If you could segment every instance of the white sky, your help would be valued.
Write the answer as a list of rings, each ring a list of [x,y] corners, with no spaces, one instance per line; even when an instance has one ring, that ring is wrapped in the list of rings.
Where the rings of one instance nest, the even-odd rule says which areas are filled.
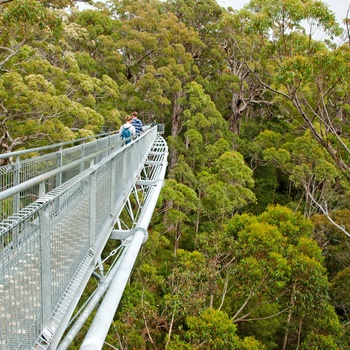
[[[343,19],[345,19],[348,10],[350,5],[350,0],[323,0],[335,14],[338,21],[344,29]],[[248,0],[216,0],[219,5],[226,8],[230,6],[235,9],[240,9],[250,1]],[[84,3],[78,2],[78,7],[82,10],[90,7]],[[316,32],[315,38],[319,40],[323,39],[323,34],[319,32]],[[96,0],[99,1],[106,1],[104,0]]]
[[[323,0],[330,8],[336,15],[337,18],[339,23],[342,24],[342,21],[346,16],[347,11],[349,7],[350,0]],[[239,9],[249,2],[249,0],[216,0],[219,5],[224,7],[226,8],[230,6],[235,9]],[[83,9],[87,7],[90,7],[83,3],[78,2],[79,6],[79,8]],[[105,1],[103,0],[98,0],[101,1]]]
[[[342,21],[346,16],[347,11],[349,6],[349,2],[350,0],[323,0],[324,3],[328,4],[329,8],[336,14],[337,19],[340,24],[342,24]],[[216,0],[219,5],[224,7],[226,8],[230,6],[235,9],[239,9],[249,2],[248,0]]]

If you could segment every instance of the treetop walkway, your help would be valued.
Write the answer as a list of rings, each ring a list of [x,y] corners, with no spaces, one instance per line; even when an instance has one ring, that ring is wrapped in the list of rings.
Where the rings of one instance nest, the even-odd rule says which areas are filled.
[[[4,350],[23,349],[67,349],[96,305],[100,303],[97,313],[82,344],[81,349],[101,349],[126,284],[141,246],[148,238],[147,230],[165,177],[168,152],[167,145],[161,135],[162,125],[146,128],[144,133],[123,147],[119,133],[104,134],[50,146],[0,155],[0,216],[0,348]],[[98,279],[98,287],[81,310],[72,317],[85,288],[92,275]],[[115,239],[121,242],[109,255],[114,261],[106,272],[106,259],[102,260],[101,255],[109,239]]]

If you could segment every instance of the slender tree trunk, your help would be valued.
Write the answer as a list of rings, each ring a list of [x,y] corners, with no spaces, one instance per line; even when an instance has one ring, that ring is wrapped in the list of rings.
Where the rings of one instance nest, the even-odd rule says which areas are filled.
[[[219,305],[218,310],[222,310],[221,309],[223,306],[225,299],[226,294],[227,294],[229,279],[229,274],[227,274],[224,284],[224,286],[222,294],[220,306]]]
[[[288,312],[287,323],[283,340],[283,342],[281,350],[285,350],[287,349],[287,345],[289,333],[289,326],[291,322],[292,314],[292,310],[291,310]]]
[[[209,308],[213,308],[213,306],[214,296],[212,292],[210,295],[210,299]]]
[[[117,339],[118,339],[119,349],[120,350],[125,350],[123,346],[121,338],[115,326],[114,326]]]
[[[197,234],[199,230],[200,214],[201,211],[199,207],[198,206],[196,216],[195,233]],[[198,193],[198,198],[200,202],[201,200],[201,191],[199,188]]]
[[[178,256],[177,255],[177,249],[178,251],[181,235],[181,228],[180,230],[181,225],[179,224],[177,224],[176,227],[175,237],[174,252],[174,257]]]
[[[170,342],[172,331],[174,320],[175,317],[173,313],[172,316],[169,329],[168,334],[168,338],[165,345],[165,350],[167,349]]]
[[[289,333],[289,331],[291,320],[292,319],[293,307],[295,303],[294,299],[293,301],[294,295],[295,285],[293,285],[290,300],[290,309],[288,313],[287,320],[287,322],[284,337],[282,346],[281,350],[285,350],[287,349],[287,345]]]
[[[173,148],[175,147],[170,147],[169,152],[169,161],[168,165],[169,171],[174,169],[174,168],[176,164],[176,158],[177,154],[175,149]]]
[[[163,223],[166,223],[167,219],[167,214],[170,208],[171,209],[173,206],[173,200],[166,200],[165,205],[163,219]]]
[[[300,348],[301,342],[301,338],[302,328],[303,322],[301,318],[299,322],[298,337],[297,346],[296,350],[299,350]]]
[[[183,109],[179,102],[181,97],[185,94],[181,91],[174,94],[173,99],[172,117],[171,122],[171,137],[175,137],[180,133],[182,125],[181,124],[181,114],[183,110]],[[177,158],[176,150],[172,146],[169,151],[169,171],[170,171],[175,168]]]
[[[142,310],[143,320],[144,318],[144,323],[148,337],[148,339],[151,343],[154,349],[158,349],[157,348],[153,339],[150,332],[148,325],[147,318],[144,310],[143,312]],[[142,296],[141,303],[142,307],[143,311],[145,308],[144,299],[144,293],[145,289],[143,287],[142,292]]]

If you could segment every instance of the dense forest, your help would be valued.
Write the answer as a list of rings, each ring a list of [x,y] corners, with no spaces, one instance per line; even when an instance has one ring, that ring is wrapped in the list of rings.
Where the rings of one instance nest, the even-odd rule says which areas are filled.
[[[105,349],[164,349],[173,350],[206,349],[321,349],[350,349],[350,86],[350,34],[347,19],[342,29],[325,3],[317,0],[251,0],[243,10],[224,9],[213,0],[111,0],[80,11],[71,0],[6,0],[0,2],[0,136],[2,153],[59,142],[118,129],[127,115],[136,109],[144,123],[160,122],[165,124],[165,137],[169,146],[168,173],[149,231],[149,239],[144,245],[105,343]],[[314,38],[321,29],[325,35],[322,41]],[[83,335],[70,347],[78,349]]]

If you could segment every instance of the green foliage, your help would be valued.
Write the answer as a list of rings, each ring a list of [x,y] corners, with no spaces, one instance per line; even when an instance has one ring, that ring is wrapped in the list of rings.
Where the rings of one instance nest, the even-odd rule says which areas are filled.
[[[189,329],[184,336],[195,346],[200,346],[204,349],[253,349],[254,340],[250,339],[248,344],[243,345],[241,340],[236,335],[236,327],[229,319],[228,315],[218,310],[208,309],[198,317],[188,317],[186,322]],[[256,347],[259,343],[255,342]],[[260,349],[264,349],[263,345]],[[245,347],[248,345],[249,343],[249,347]]]
[[[2,14],[2,23],[10,33],[12,28],[16,28],[16,35],[19,35],[19,39],[27,38],[38,35],[48,29],[58,30],[61,22],[59,17],[54,12],[49,10],[40,2],[32,0],[17,0],[19,1],[14,1],[7,6]]]
[[[264,345],[259,342],[252,337],[247,337],[242,340],[236,335],[236,328],[225,313],[214,309],[208,309],[199,316],[197,317],[188,317],[186,320],[186,325],[188,328],[184,335],[187,343],[180,341],[178,336],[169,345],[169,349],[192,349],[200,346],[203,349],[228,349],[261,350],[265,349]],[[186,344],[192,344],[190,346]]]
[[[349,241],[343,239],[343,233],[337,229],[322,215],[315,215],[312,217],[315,227],[315,238],[320,246],[324,247],[323,252],[330,282],[329,292],[331,305],[334,306],[340,320],[343,324],[347,324],[349,320],[348,314],[349,310],[349,303],[347,291],[349,278],[348,279],[350,257],[349,252]],[[348,223],[349,213],[347,209],[336,211],[332,214],[333,219],[343,223],[344,227],[348,230]],[[345,349],[348,345],[348,342],[345,336],[343,340]],[[345,334],[349,331],[346,325],[344,329]]]
[[[332,299],[332,303],[337,309],[341,310],[344,319],[348,322],[348,318],[350,307],[350,300],[349,293],[347,293],[348,288],[350,271],[350,267],[346,267],[346,268],[340,271],[331,281],[330,288],[330,292]]]
[[[279,168],[284,173],[288,175],[291,182],[307,199],[311,198],[311,200],[307,200],[305,204],[308,210],[314,206],[316,202],[320,202],[320,196],[325,200],[332,202],[336,197],[343,198],[347,187],[342,187],[342,174],[334,163],[328,156],[320,145],[314,140],[308,131],[302,136],[298,137],[292,142],[287,142],[276,149],[275,147],[267,148],[263,151],[263,160]],[[333,186],[337,182],[341,184],[337,187]],[[339,201],[337,205],[341,205]]]
[[[306,323],[304,337],[308,334],[309,330],[320,329],[320,334],[324,334],[326,323],[321,325],[320,316],[326,308],[329,313],[329,322],[333,322],[334,328],[328,328],[327,334],[342,336],[342,330],[334,311],[328,302],[326,271],[322,264],[323,260],[322,252],[316,242],[311,238],[312,232],[312,224],[300,214],[294,214],[291,210],[281,206],[270,206],[268,210],[257,217],[249,215],[234,216],[228,223],[226,227],[227,233],[234,238],[234,245],[235,259],[231,266],[235,276],[230,281],[231,287],[235,292],[228,295],[225,305],[225,310],[232,315],[234,323],[247,322],[246,326],[242,328],[242,335],[248,335],[253,334],[269,348],[273,349],[280,342],[279,338],[287,318],[287,310],[292,313],[291,330],[298,325],[299,319]]]
[[[333,14],[322,1],[280,0],[251,0],[242,11],[226,11],[214,1],[113,1],[107,6],[99,5],[100,9],[64,12],[53,9],[72,5],[70,0],[37,1],[19,0],[3,5],[0,15],[0,101],[0,138],[3,152],[68,140],[119,128],[123,117],[136,108],[144,122],[156,120],[166,124],[166,136],[170,150],[168,178],[162,190],[146,244],[106,341],[121,348],[146,349],[153,348],[182,349],[276,349],[288,338],[288,347],[311,349],[323,348],[336,349],[347,344],[336,310],[346,323],[350,303],[345,292],[348,288],[349,244],[345,242],[340,231],[329,224],[318,205],[324,205],[331,217],[349,230],[349,124],[349,47],[315,41],[302,28],[303,20],[326,31],[329,41],[340,32]],[[331,280],[329,300],[327,274]],[[304,217],[312,217],[314,225]]]
[[[243,157],[237,152],[225,152],[216,160],[211,169],[210,173],[203,171],[199,174],[199,183],[202,193],[202,201],[204,210],[209,217],[215,217],[223,219],[225,217],[230,216],[236,211],[242,208],[251,202],[254,202],[255,198],[254,194],[250,189],[254,184],[252,177],[252,170],[244,164]]]
[[[336,342],[333,337],[316,334],[310,334],[310,336],[303,343],[301,349],[313,350],[326,349],[332,350],[336,350],[340,349],[339,345]]]
[[[290,241],[295,245],[300,237],[305,236],[311,238],[312,231],[313,227],[312,223],[299,213],[294,213],[289,209],[279,205],[268,207],[267,211],[261,214],[259,217],[263,221],[268,223],[272,225],[276,225],[283,234],[287,236]]]

